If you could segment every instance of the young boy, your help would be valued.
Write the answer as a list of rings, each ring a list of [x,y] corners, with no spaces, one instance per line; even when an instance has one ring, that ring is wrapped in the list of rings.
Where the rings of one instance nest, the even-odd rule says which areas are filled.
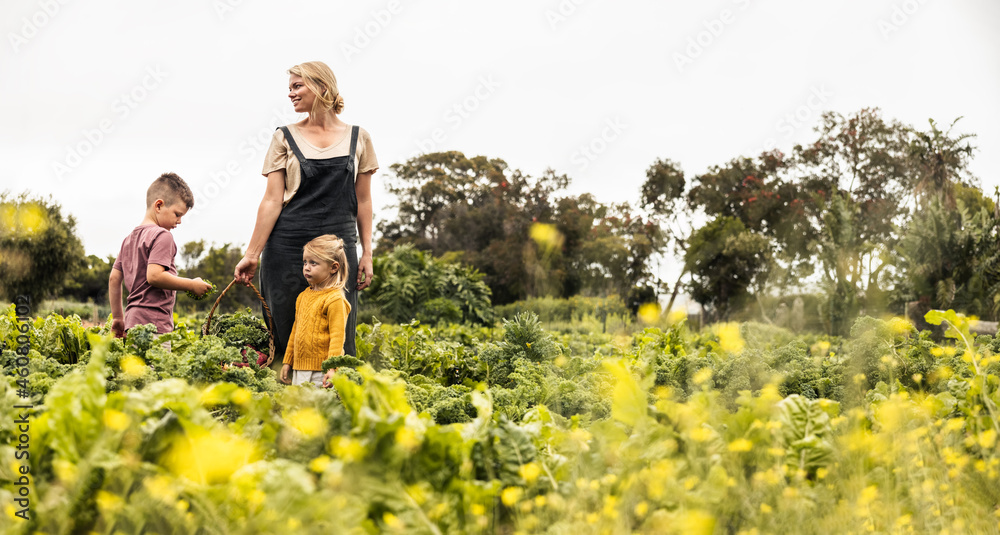
[[[112,309],[112,329],[116,337],[123,337],[126,330],[138,325],[154,324],[159,334],[173,332],[173,310],[176,290],[191,291],[200,296],[210,290],[210,284],[199,278],[193,279],[178,277],[174,262],[177,247],[169,231],[181,223],[181,219],[194,204],[193,194],[183,179],[173,173],[164,173],[148,188],[146,198],[146,212],[141,224],[126,237],[112,269],[109,281],[109,297]],[[122,282],[128,289],[127,304],[122,314]]]

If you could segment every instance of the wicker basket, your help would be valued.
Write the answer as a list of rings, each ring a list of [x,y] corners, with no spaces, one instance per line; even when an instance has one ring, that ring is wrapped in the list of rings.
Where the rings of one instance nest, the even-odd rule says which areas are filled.
[[[259,291],[252,283],[248,283],[250,287],[261,302],[267,318],[265,324],[268,330],[269,336],[269,351],[267,359],[263,367],[269,367],[274,358],[275,349],[273,321],[269,307]],[[213,316],[222,298],[231,287],[238,281],[234,278],[218,296],[208,315],[207,319],[201,330],[203,336],[208,334]]]

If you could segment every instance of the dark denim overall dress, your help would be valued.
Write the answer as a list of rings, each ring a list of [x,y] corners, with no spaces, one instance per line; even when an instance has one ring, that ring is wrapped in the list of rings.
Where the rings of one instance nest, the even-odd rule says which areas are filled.
[[[296,298],[308,285],[302,273],[303,246],[312,239],[323,234],[334,234],[344,241],[349,267],[345,296],[352,307],[346,325],[344,352],[349,355],[356,355],[355,340],[357,309],[357,199],[355,185],[355,160],[359,126],[352,126],[349,155],[324,159],[306,159],[287,128],[282,125],[281,129],[301,168],[301,180],[298,190],[282,209],[263,251],[260,266],[260,279],[262,295],[271,309],[275,326],[275,349],[274,362],[281,363],[294,322]]]

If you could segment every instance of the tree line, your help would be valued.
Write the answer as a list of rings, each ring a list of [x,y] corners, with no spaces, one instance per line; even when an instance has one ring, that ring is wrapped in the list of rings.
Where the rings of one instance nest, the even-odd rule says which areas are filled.
[[[548,170],[534,177],[508,165],[504,160],[452,151],[423,154],[393,165],[382,180],[394,200],[394,215],[378,221],[377,266],[383,283],[363,298],[393,315],[420,314],[428,318],[488,321],[484,303],[502,305],[537,297],[620,296],[633,312],[644,303],[659,301],[671,309],[682,291],[699,303],[710,321],[753,318],[771,321],[777,314],[774,304],[795,296],[807,296],[811,313],[826,332],[843,335],[859,314],[903,313],[908,305],[919,315],[932,308],[951,308],[992,320],[1000,310],[1000,247],[997,200],[985,195],[968,169],[975,149],[972,135],[953,133],[957,120],[943,130],[932,120],[924,130],[883,117],[878,109],[864,109],[847,116],[832,112],[823,113],[812,143],[730,159],[690,178],[673,159],[659,158],[650,165],[634,202],[603,203],[590,194],[568,195],[570,177]],[[0,233],[0,286],[6,298],[25,293],[106,302],[107,276],[114,259],[84,255],[72,216],[63,216],[56,201],[1,194],[3,229]],[[243,251],[233,244],[214,245],[199,241],[182,245],[178,256],[182,275],[227,283]],[[243,289],[227,294],[222,307],[256,306],[256,296]],[[680,278],[661,281],[658,265],[680,262]],[[178,299],[180,310],[198,311],[211,304]]]

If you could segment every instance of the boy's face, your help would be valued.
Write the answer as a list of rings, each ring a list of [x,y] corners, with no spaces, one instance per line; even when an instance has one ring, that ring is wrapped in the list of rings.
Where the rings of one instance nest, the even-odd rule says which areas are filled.
[[[162,199],[157,199],[154,204],[154,219],[159,227],[169,230],[176,228],[181,222],[181,218],[187,213],[188,209],[187,205],[182,202],[177,202],[171,205],[167,205]]]

